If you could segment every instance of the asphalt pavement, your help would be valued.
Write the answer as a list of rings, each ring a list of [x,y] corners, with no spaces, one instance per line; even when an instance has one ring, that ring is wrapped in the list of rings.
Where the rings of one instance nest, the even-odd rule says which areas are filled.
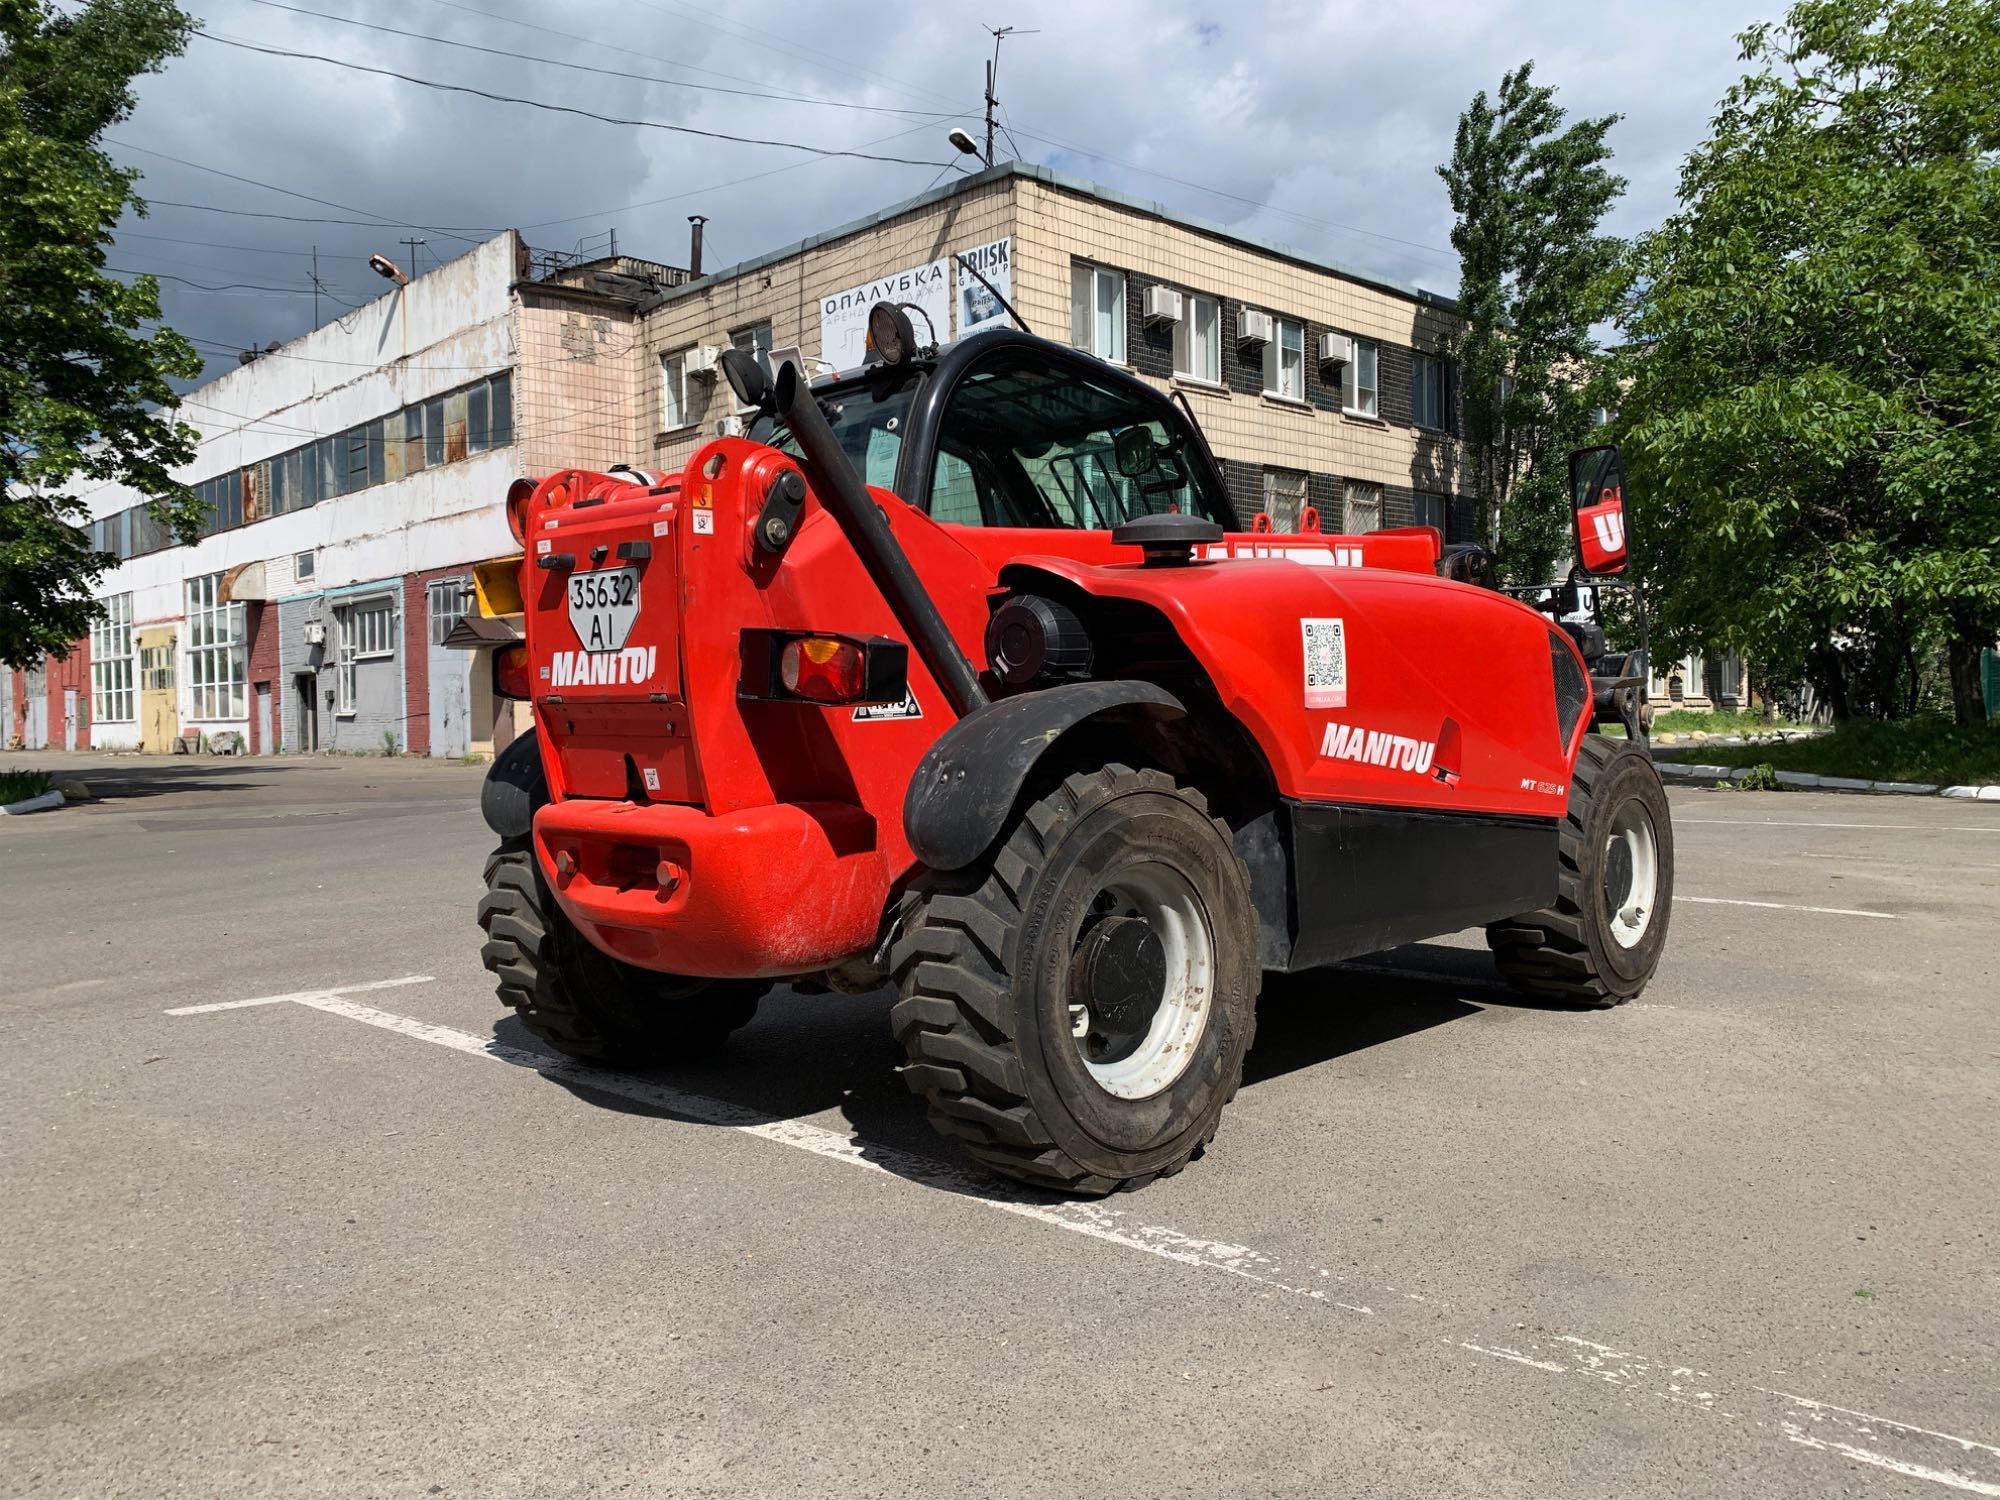
[[[396,760],[203,760],[45,755],[104,793],[102,801],[0,825],[0,1496],[715,1496],[1938,1497],[2000,1493],[2000,807],[1898,798],[1674,790],[1680,892],[1663,969],[1640,1001],[1603,1014],[1534,1007],[1500,989],[1475,933],[1268,985],[1246,1083],[1208,1156],[1174,1179],[1093,1205],[1017,1192],[963,1164],[896,1077],[887,998],[776,996],[720,1058],[635,1076],[558,1065],[501,1012],[478,961],[479,768]]]

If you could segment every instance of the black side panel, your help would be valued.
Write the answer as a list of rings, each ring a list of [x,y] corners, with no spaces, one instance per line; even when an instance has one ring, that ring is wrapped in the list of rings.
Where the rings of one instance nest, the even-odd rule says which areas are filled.
[[[1288,966],[1294,972],[1552,905],[1557,896],[1559,820],[1450,814],[1291,802],[1286,804],[1292,823],[1294,902],[1298,927]]]

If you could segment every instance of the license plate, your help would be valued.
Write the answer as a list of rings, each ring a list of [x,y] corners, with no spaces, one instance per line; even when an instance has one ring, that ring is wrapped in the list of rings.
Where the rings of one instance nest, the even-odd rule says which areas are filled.
[[[568,586],[568,612],[572,627],[584,649],[590,652],[611,652],[623,649],[640,609],[640,577],[636,566],[571,574]]]

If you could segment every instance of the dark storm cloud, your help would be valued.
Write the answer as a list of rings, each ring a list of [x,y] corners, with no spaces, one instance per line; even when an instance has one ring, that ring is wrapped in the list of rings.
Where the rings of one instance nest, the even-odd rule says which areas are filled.
[[[828,159],[556,115],[200,39],[164,75],[143,82],[140,109],[118,140],[367,212],[354,214],[203,173],[139,150],[118,153],[146,173],[141,192],[161,205],[121,243],[112,262],[206,284],[280,289],[203,292],[167,281],[162,297],[174,325],[226,349],[295,336],[312,326],[311,252],[317,245],[327,317],[381,289],[364,264],[374,250],[432,264],[498,227],[520,227],[534,246],[566,250],[614,229],[628,254],[683,263],[689,212],[709,214],[709,265],[745,258],[916,193],[963,160],[942,139],[954,122],[977,132],[987,35],[956,7],[803,5],[755,0],[718,12],[665,0],[530,7],[518,0],[296,0],[302,7],[527,56],[522,60],[462,51],[240,0],[214,0],[199,20],[219,35],[618,116],[916,158],[926,167]],[[1022,0],[989,18],[1022,28],[1002,49],[1003,155],[1018,155],[1374,273],[1450,291],[1449,213],[1435,171],[1468,98],[1528,57],[1575,114],[1624,114],[1612,138],[1631,188],[1611,227],[1632,234],[1669,211],[1681,156],[1701,138],[1712,103],[1739,72],[1732,35],[1770,10],[1698,0],[1670,7],[1592,4],[1292,4],[1225,8],[1167,0],[1079,5]],[[396,225],[311,224],[166,207],[163,200],[308,217],[396,219]],[[678,87],[674,81],[873,105],[875,113]],[[583,64],[616,76],[547,66],[549,60]]]

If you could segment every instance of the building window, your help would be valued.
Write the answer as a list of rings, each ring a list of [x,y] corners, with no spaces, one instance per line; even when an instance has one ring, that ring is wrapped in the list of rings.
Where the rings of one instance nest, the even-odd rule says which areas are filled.
[[[1383,485],[1348,479],[1344,486],[1342,528],[1344,534],[1359,535],[1381,528],[1382,523]]]
[[[1211,384],[1220,384],[1220,335],[1219,302],[1214,298],[1191,293],[1186,299],[1186,315],[1173,326],[1174,373],[1180,376]]]
[[[91,624],[89,641],[92,679],[92,717],[94,722],[130,721],[135,718],[133,695],[134,668],[131,624],[132,594],[128,592],[105,599],[105,616]]]
[[[692,420],[687,399],[687,383],[686,366],[689,350],[683,350],[662,356],[662,432],[671,432],[690,425]]]
[[[1419,493],[1413,496],[1414,524],[1436,527],[1441,535],[1448,533],[1449,497],[1440,495]]]
[[[767,321],[734,331],[730,335],[732,347],[755,356],[763,356],[766,365],[773,346],[772,325]]]
[[[1307,500],[1308,478],[1306,472],[1266,467],[1263,476],[1263,510],[1270,518],[1273,529],[1280,532],[1297,532]]]
[[[377,596],[335,607],[337,687],[336,709],[339,714],[350,715],[356,711],[357,663],[363,660],[390,658],[394,656],[395,608],[392,596]]]
[[[1342,409],[1350,414],[1371,417],[1378,415],[1379,400],[1378,383],[1378,346],[1376,341],[1357,338],[1353,341],[1353,356],[1342,370]]]
[[[431,581],[427,586],[427,608],[431,644],[441,646],[449,632],[468,614],[472,591],[470,580],[463,577]]]
[[[511,372],[504,371],[491,377],[487,383],[490,406],[488,434],[489,451],[512,446],[514,440]]]
[[[1450,401],[1451,371],[1449,364],[1440,359],[1419,353],[1412,356],[1412,419],[1418,427],[1449,432],[1452,426]]]
[[[294,576],[297,581],[309,581],[314,578],[316,570],[316,553],[310,550],[296,554],[294,560]]]
[[[1126,359],[1125,314],[1125,274],[1120,271],[1083,262],[1072,262],[1072,341],[1074,345],[1112,363],[1123,364]]]
[[[187,653],[189,688],[189,717],[198,720],[228,720],[245,718],[246,651],[244,605],[220,600],[221,572],[190,579],[187,585]]]
[[[1305,398],[1304,373],[1304,326],[1296,320],[1275,318],[1273,339],[1264,347],[1264,393],[1282,399],[1302,402]]]

